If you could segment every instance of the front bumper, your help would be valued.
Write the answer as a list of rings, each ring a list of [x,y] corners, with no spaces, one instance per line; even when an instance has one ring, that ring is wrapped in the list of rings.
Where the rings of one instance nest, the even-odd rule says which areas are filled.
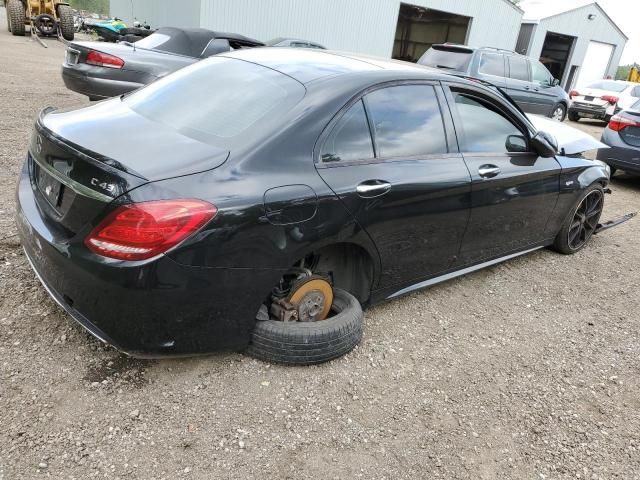
[[[62,77],[66,87],[70,90],[87,96],[93,99],[104,99],[122,95],[141,87],[145,86],[145,84],[136,82],[118,80],[97,76],[89,69],[82,69],[83,65],[70,65],[64,64],[62,68]],[[108,71],[107,74],[113,74],[113,71]],[[102,70],[107,70],[105,66]]]
[[[47,219],[42,216],[36,202],[26,165],[18,183],[16,219],[22,246],[36,274],[53,299],[71,316],[94,336],[128,354],[137,357],[185,356],[224,350],[242,350],[247,346],[259,307],[281,274],[277,271],[221,268],[201,268],[184,266],[165,256],[161,256],[151,261],[137,263],[114,261],[92,254],[83,246],[80,238],[61,239]]]

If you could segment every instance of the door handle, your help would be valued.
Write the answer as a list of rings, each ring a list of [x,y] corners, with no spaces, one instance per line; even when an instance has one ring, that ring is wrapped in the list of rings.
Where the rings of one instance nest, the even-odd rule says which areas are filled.
[[[478,172],[479,175],[484,178],[492,178],[496,176],[501,173],[501,169],[495,165],[487,164],[488,165],[483,165],[479,167]]]
[[[391,187],[391,183],[381,180],[370,180],[363,182],[356,187],[356,191],[359,196],[368,198],[375,197],[383,195],[389,191]]]

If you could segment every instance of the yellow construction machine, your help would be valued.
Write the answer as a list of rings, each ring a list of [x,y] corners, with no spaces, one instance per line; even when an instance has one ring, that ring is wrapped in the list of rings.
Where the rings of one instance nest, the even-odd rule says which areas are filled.
[[[18,36],[24,36],[26,32],[26,27],[30,26],[32,35],[39,33],[45,36],[60,36],[68,41],[73,40],[75,31],[74,24],[73,12],[69,4],[63,1],[53,0],[5,0],[7,12],[7,22],[9,31]]]

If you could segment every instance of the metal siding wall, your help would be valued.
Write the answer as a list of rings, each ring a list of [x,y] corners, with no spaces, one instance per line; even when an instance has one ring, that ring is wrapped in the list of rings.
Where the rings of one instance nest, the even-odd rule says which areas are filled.
[[[343,50],[386,57],[391,57],[400,4],[400,0],[274,0],[267,1],[248,0],[202,0],[201,13],[201,26],[208,28],[237,32],[261,40],[267,40],[279,36],[304,38],[321,43],[330,49]],[[474,46],[490,46],[509,49],[514,49],[519,31],[522,13],[504,0],[411,0],[406,3],[471,17],[473,17],[467,42]]]
[[[626,42],[625,38],[615,29],[599,9],[593,5],[588,5],[577,10],[546,19],[541,20],[535,32],[529,56],[536,58],[540,56],[547,32],[553,32],[577,37],[572,54],[565,73],[564,82],[572,64],[581,66],[585,58],[587,48],[590,41],[596,41],[611,44],[615,46],[607,74],[615,76],[616,71]],[[597,16],[594,20],[588,20],[589,13]]]
[[[134,18],[142,22],[146,21],[153,27],[171,26],[182,27],[200,27],[200,0],[179,0],[175,1],[161,0],[110,0],[110,14],[123,19],[129,27],[132,23]]]

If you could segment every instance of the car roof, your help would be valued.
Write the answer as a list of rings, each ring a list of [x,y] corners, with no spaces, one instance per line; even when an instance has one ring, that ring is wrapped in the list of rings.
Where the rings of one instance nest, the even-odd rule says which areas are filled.
[[[155,33],[169,36],[170,40],[157,49],[173,53],[195,57],[199,56],[207,45],[212,39],[219,38],[237,41],[258,46],[263,44],[260,42],[238,34],[208,30],[209,29],[197,28],[160,27]]]
[[[265,66],[287,75],[304,84],[323,78],[349,74],[370,72],[391,71],[414,74],[432,79],[442,79],[450,77],[437,70],[403,61],[386,59],[333,51],[278,47],[265,47],[265,48],[241,50],[217,55],[240,59]]]

